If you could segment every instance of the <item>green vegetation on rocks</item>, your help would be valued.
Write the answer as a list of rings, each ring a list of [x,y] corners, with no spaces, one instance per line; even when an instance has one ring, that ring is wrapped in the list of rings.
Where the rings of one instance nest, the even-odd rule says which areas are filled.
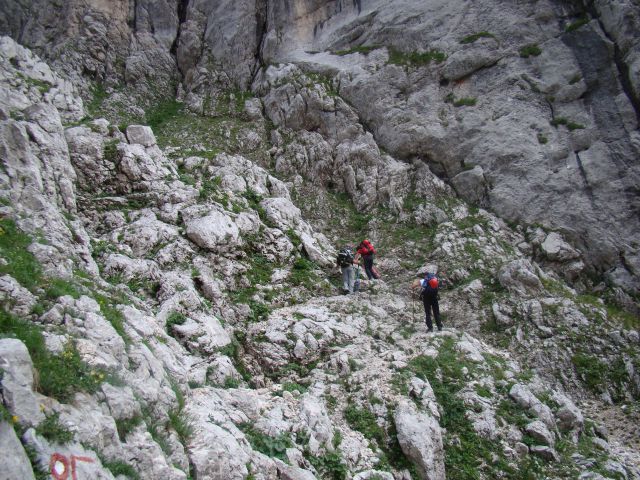
[[[537,44],[531,44],[525,46],[520,49],[519,53],[522,58],[527,58],[531,56],[538,56],[543,52]]]
[[[481,38],[491,38],[495,40],[497,40],[495,36],[491,33],[486,31],[482,31],[466,36],[462,39],[460,41],[461,44],[471,44]]]
[[[391,48],[389,51],[389,59],[387,63],[404,66],[422,66],[427,65],[433,61],[437,63],[441,63],[447,58],[446,54],[437,50],[431,50],[424,52],[404,52]]]

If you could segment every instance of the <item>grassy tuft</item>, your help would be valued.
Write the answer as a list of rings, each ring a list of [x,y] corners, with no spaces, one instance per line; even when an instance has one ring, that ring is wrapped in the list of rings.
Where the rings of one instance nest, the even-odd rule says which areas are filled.
[[[276,437],[269,436],[253,428],[252,424],[244,423],[239,425],[240,430],[242,430],[253,449],[254,449],[270,457],[279,459],[284,462],[287,462],[286,452],[287,448],[291,448],[294,446],[288,434],[281,434]]]
[[[460,40],[461,45],[462,44],[471,44],[481,38],[491,38],[495,40],[496,40],[496,36],[491,33],[484,31],[482,31],[477,33],[469,35]]]
[[[391,64],[406,66],[422,66],[427,65],[432,61],[439,63],[443,62],[447,57],[445,53],[436,50],[432,50],[425,52],[410,52],[406,53],[392,48],[389,51],[389,58],[388,63]]]
[[[532,44],[524,46],[520,49],[519,53],[522,58],[527,58],[531,56],[539,56],[542,52],[542,51],[537,44]]]
[[[59,422],[59,413],[54,413],[53,415],[47,416],[45,420],[38,425],[36,429],[37,433],[45,438],[49,441],[60,445],[64,445],[70,443],[74,440],[74,434]]]
[[[148,125],[154,130],[178,116],[182,114],[183,110],[183,104],[174,99],[167,99],[145,112],[145,119]]]
[[[565,28],[565,32],[568,33],[572,32],[580,28],[590,22],[587,16],[585,15],[576,21],[567,25]]]

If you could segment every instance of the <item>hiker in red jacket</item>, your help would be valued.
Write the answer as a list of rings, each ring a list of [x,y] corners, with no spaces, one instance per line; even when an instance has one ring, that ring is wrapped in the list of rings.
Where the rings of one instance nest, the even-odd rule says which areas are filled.
[[[360,257],[363,259],[365,272],[369,280],[374,279],[378,279],[379,277],[373,265],[374,260],[374,256],[376,252],[374,247],[369,240],[365,239],[359,245],[357,249],[357,254],[355,260],[359,262]]]

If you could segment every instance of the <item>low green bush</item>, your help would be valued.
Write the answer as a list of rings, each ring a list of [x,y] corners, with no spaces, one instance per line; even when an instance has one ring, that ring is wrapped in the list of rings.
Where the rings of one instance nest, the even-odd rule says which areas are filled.
[[[70,443],[74,440],[74,434],[59,422],[59,413],[55,413],[49,416],[37,426],[36,431],[37,433],[49,441],[60,445],[64,445]]]
[[[539,56],[542,52],[542,51],[537,44],[532,44],[524,46],[520,49],[519,53],[522,58],[527,58],[531,56]]]
[[[284,433],[274,437],[265,434],[253,428],[252,424],[244,423],[237,426],[242,430],[253,449],[254,449],[270,457],[279,459],[284,462],[287,462],[286,450],[294,446],[289,435]]]

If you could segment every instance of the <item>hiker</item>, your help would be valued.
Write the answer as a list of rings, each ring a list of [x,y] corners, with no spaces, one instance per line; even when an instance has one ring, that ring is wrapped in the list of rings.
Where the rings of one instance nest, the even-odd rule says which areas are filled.
[[[355,262],[352,246],[346,246],[340,250],[337,256],[337,266],[341,268],[343,283],[343,294],[354,294],[355,274],[353,266]]]
[[[433,315],[434,315],[438,331],[442,331],[442,324],[440,318],[438,299],[438,291],[439,283],[435,274],[428,271],[420,282],[421,290],[420,296],[423,302],[426,318],[427,332],[433,332],[433,326],[431,316],[431,310],[433,310]]]
[[[374,247],[369,240],[365,239],[358,245],[356,258],[356,262],[359,263],[360,256],[363,260],[365,273],[366,273],[368,280],[377,279],[380,278],[373,265],[374,260],[374,256],[376,252]]]

